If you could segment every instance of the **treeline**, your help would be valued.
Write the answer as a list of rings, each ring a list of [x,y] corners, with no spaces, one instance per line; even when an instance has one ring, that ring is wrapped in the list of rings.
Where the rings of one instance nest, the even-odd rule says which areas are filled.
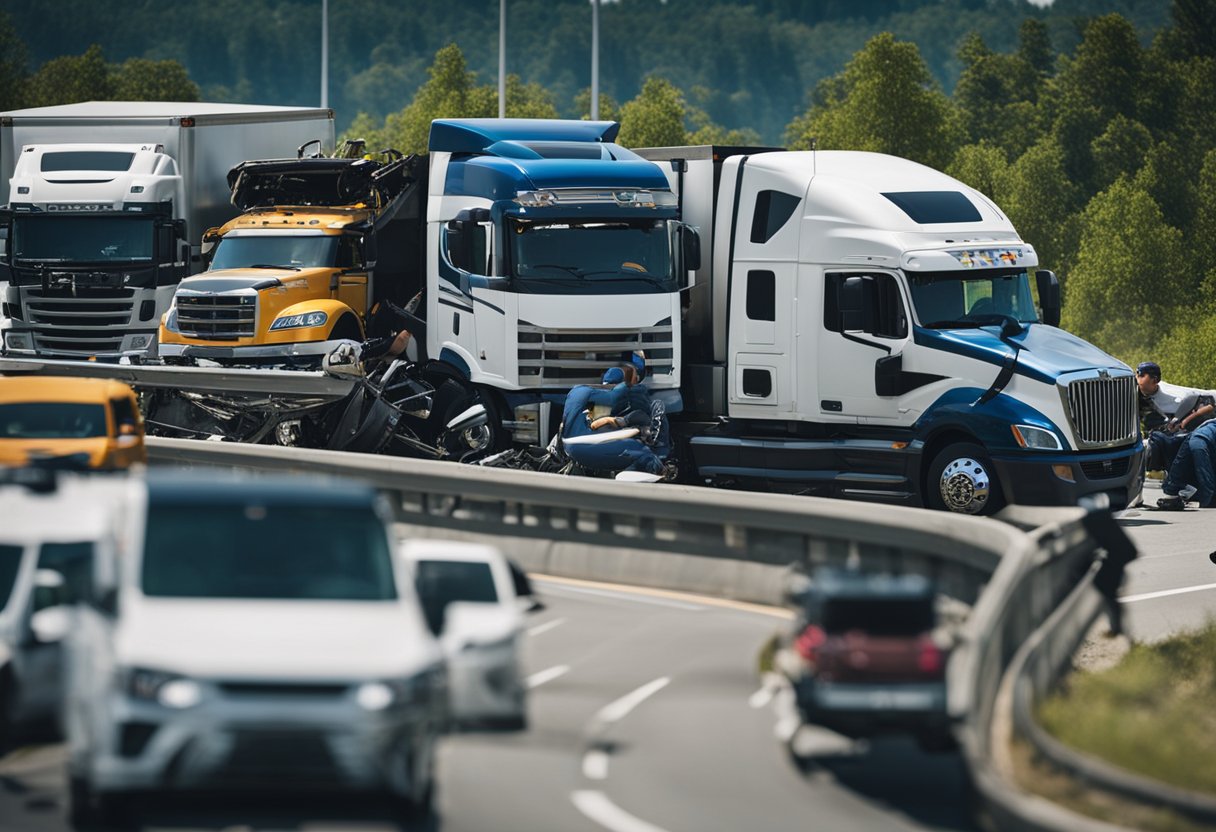
[[[768,144],[780,141],[787,123],[807,107],[807,91],[840,67],[876,33],[889,30],[918,45],[932,75],[946,89],[953,89],[962,68],[956,47],[973,30],[999,50],[1016,41],[1019,22],[1027,15],[1043,22],[1056,51],[1072,52],[1079,38],[1078,21],[1112,10],[1125,14],[1146,41],[1168,21],[1164,0],[1059,0],[1041,10],[1022,0],[625,0],[601,3],[601,90],[619,102],[633,98],[648,76],[664,77],[685,92],[688,103],[727,128],[755,130]],[[113,62],[135,58],[181,61],[207,100],[306,105],[319,103],[321,0],[211,0],[205,3],[167,3],[161,0],[0,0],[27,48],[30,72],[62,54],[80,55],[95,42]],[[384,2],[330,0],[330,101],[343,128],[361,111],[378,120],[405,107],[426,77],[437,50],[452,42],[460,46],[470,69],[486,82],[496,78],[498,33],[498,0],[419,0]],[[590,86],[590,4],[585,0],[507,0],[507,71],[546,88],[559,115],[576,116],[578,95]]]
[[[1156,358],[1171,380],[1216,388],[1216,129],[1216,0],[1171,0],[1163,24],[1147,37],[1137,17],[1116,13],[1090,18],[1077,27],[1070,47],[1062,48],[1053,20],[1042,14],[1007,16],[1015,31],[993,38],[982,28],[958,40],[951,60],[958,66],[955,82],[944,86],[918,43],[886,32],[870,37],[841,65],[798,94],[802,103],[774,127],[760,129],[761,119],[721,117],[711,92],[680,81],[682,70],[654,71],[619,96],[607,84],[600,103],[601,117],[621,120],[620,142],[628,145],[781,142],[792,148],[861,149],[898,154],[947,171],[993,198],[1064,283],[1064,326],[1130,363]],[[496,115],[496,85],[456,42],[430,52],[417,84],[403,84],[387,114],[363,111],[345,133],[376,146],[423,151],[431,118]],[[587,116],[590,94],[574,81],[568,105],[561,90],[521,71],[507,80],[507,115],[528,117]],[[984,9],[988,21],[996,7],[1013,9],[1012,1],[923,3],[899,0],[903,16]],[[800,3],[773,0],[750,7],[705,1],[703,8],[767,21],[802,8]],[[111,80],[127,64],[107,64],[86,52],[59,67],[105,66]],[[791,66],[776,53],[766,76],[774,86],[802,83],[782,75]],[[683,0],[669,0],[655,16],[682,8],[690,21],[697,17]],[[884,21],[877,4],[856,1],[858,11]],[[556,26],[572,6],[554,1],[550,11]],[[728,65],[729,50],[718,52],[716,40],[704,54]],[[793,23],[820,31],[839,22]],[[364,15],[365,28],[378,29],[379,17]],[[622,0],[621,10],[641,7],[641,0]],[[1144,11],[1135,0],[1127,0],[1131,13]],[[0,65],[6,54],[0,25]],[[1057,0],[1052,9],[1068,8],[1068,0]]]

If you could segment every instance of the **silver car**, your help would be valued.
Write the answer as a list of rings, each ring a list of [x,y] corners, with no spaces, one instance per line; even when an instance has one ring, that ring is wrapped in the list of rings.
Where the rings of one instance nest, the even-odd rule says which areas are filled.
[[[407,570],[396,567],[390,550],[386,508],[370,488],[309,479],[207,479],[192,471],[189,477],[151,475],[134,499],[140,502],[127,536],[132,548],[119,559],[111,586],[101,585],[69,641],[67,708],[71,813],[74,823],[111,822],[134,792],[212,789],[292,789],[387,793],[411,816],[427,809],[431,801],[436,744],[447,723],[446,670],[440,646],[427,628]]]

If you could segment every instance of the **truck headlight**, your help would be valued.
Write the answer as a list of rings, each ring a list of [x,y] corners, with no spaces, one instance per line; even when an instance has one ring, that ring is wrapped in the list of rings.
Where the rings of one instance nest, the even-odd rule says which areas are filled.
[[[1027,425],[1012,425],[1011,429],[1016,442],[1020,447],[1033,450],[1062,450],[1062,445],[1058,436],[1053,431],[1038,427]]]
[[[5,334],[5,344],[8,350],[32,350],[32,337],[25,333],[14,333],[10,332]]]
[[[323,326],[327,321],[328,317],[326,313],[318,311],[300,314],[283,316],[275,319],[270,326],[271,331],[293,328],[312,327]]]
[[[431,688],[439,684],[444,674],[442,666],[436,666],[409,677],[398,679],[367,682],[359,686],[355,694],[356,702],[367,711],[380,711],[424,701],[427,693]]]
[[[178,709],[187,709],[196,705],[202,700],[202,688],[197,682],[179,675],[165,672],[140,668],[134,668],[127,673],[124,686],[125,692],[133,698],[150,702],[155,702],[169,708]]]

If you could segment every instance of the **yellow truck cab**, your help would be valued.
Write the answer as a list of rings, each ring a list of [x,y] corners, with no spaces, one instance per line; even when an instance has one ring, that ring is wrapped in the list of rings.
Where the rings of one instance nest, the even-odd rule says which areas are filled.
[[[134,392],[126,384],[112,380],[43,376],[0,377],[0,466],[22,466],[40,461],[61,466],[100,469],[120,469],[147,460],[143,422]]]
[[[159,355],[169,363],[195,363],[198,358],[229,365],[316,367],[341,339],[364,339],[370,310],[384,298],[403,303],[421,288],[419,193],[416,159],[388,151],[391,159],[313,157],[241,163],[228,174],[233,202],[243,213],[220,228],[208,230],[203,244],[213,243],[208,270],[181,283],[159,329]]]

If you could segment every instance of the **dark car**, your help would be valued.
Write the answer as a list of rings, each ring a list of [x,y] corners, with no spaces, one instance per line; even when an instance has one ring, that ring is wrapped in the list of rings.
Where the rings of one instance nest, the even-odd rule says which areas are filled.
[[[948,741],[945,674],[949,640],[938,623],[936,586],[926,577],[918,575],[880,575],[834,570],[820,572],[791,596],[800,609],[782,667],[794,687],[798,708],[804,720],[855,738],[887,733],[912,733],[927,747],[938,748]]]

